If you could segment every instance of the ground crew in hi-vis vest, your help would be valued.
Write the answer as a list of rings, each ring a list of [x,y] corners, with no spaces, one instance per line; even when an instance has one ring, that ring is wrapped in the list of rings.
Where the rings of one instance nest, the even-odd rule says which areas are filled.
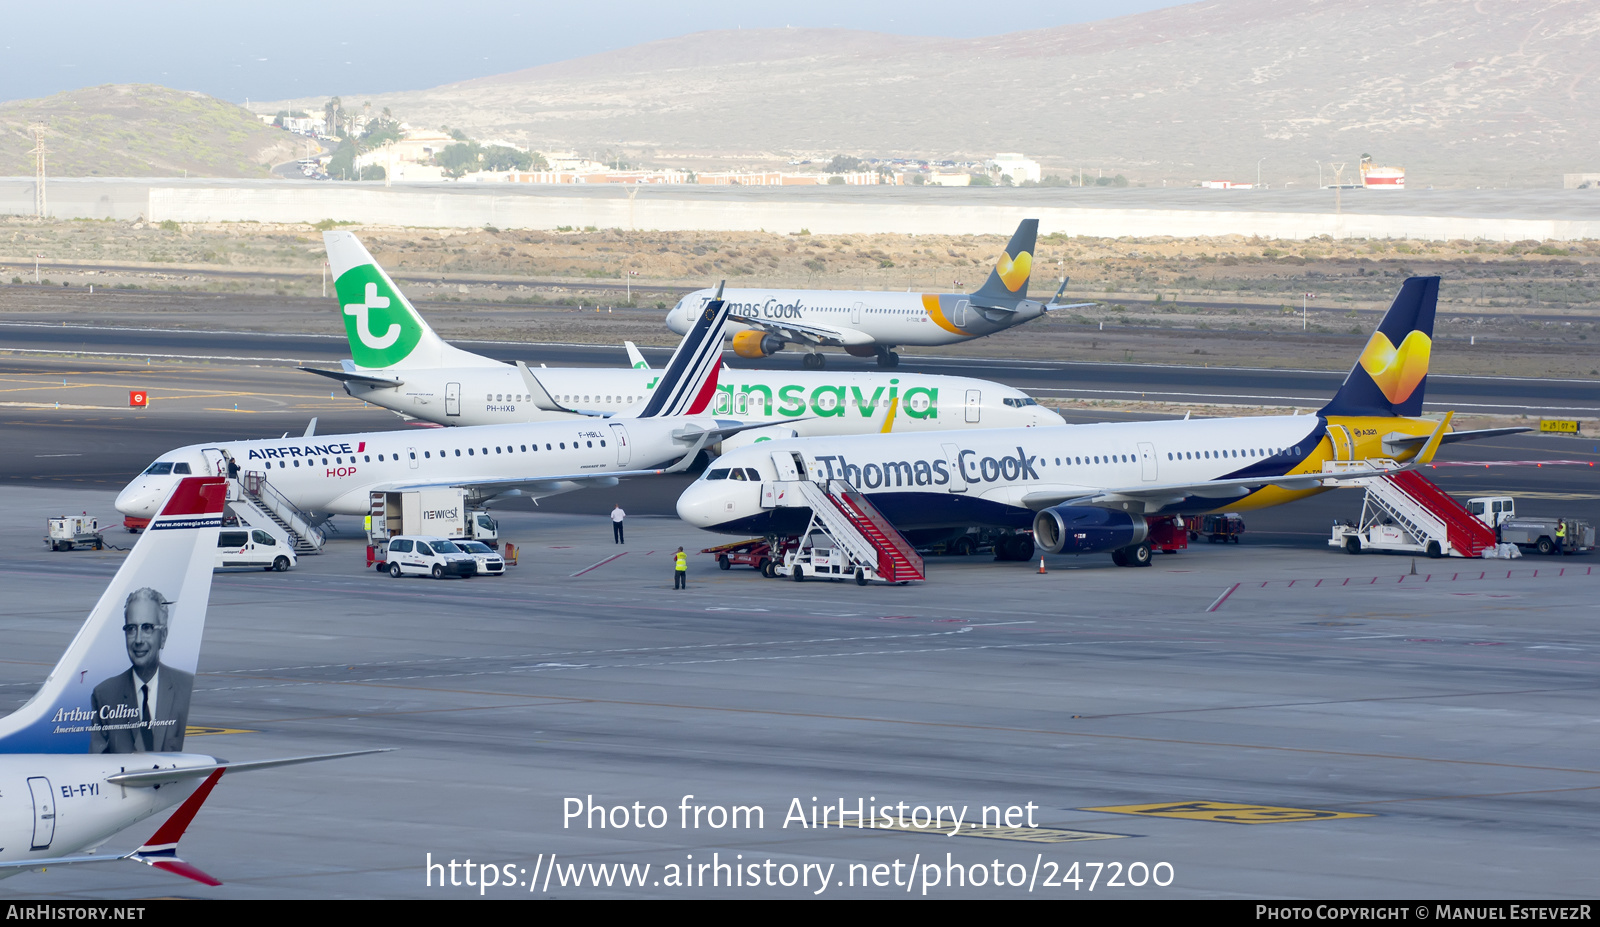
[[[1555,542],[1556,552],[1559,556],[1564,553],[1564,545],[1567,529],[1564,519],[1558,520],[1555,532]]]
[[[687,565],[687,555],[682,547],[678,547],[674,559],[674,589],[686,589]]]

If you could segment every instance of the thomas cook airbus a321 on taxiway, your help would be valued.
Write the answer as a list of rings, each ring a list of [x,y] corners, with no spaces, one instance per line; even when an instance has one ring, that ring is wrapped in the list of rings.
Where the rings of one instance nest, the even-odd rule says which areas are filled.
[[[839,346],[855,357],[876,357],[880,367],[897,367],[896,346],[937,346],[969,341],[1036,319],[1051,309],[1074,308],[1088,304],[1047,304],[1026,298],[1033,265],[1039,220],[1025,218],[1019,226],[982,287],[970,294],[931,294],[904,292],[754,289],[730,289],[724,295],[733,308],[730,336],[735,353],[744,358],[766,358],[792,344],[807,349],[802,365],[819,370],[825,363],[819,347]],[[688,329],[700,308],[714,296],[709,288],[686,295],[667,315],[668,328],[680,333]],[[1056,299],[1067,284],[1064,279]]]
[[[380,752],[375,750],[237,763],[183,750],[227,487],[225,478],[193,476],[179,480],[160,501],[148,531],[140,537],[61,658],[32,699],[0,721],[0,878],[46,867],[125,860],[148,864],[210,885],[221,883],[177,856],[178,840],[223,774]],[[124,829],[180,802],[181,806],[144,844],[128,853],[73,855],[100,845]]]
[[[348,231],[328,231],[324,239],[352,355],[339,370],[302,369],[340,381],[349,395],[408,417],[445,425],[481,425],[615,415],[652,393],[661,377],[636,354],[633,368],[528,367],[508,364],[454,347],[438,336],[357,238]],[[725,370],[721,372],[710,413],[773,426],[728,438],[724,451],[765,438],[880,432],[893,405],[893,431],[1039,426],[1063,423],[1061,418],[1019,390],[986,380],[921,374],[860,371],[831,374],[774,370]]]
[[[371,492],[442,488],[464,488],[473,503],[508,494],[538,498],[587,487],[615,485],[619,477],[656,475],[686,469],[703,448],[754,426],[705,414],[715,393],[727,310],[724,302],[715,299],[703,310],[697,324],[680,343],[658,385],[644,401],[610,419],[581,418],[510,425],[380,432],[194,444],[164,454],[120,492],[115,506],[126,516],[148,518],[181,475],[225,473],[230,459],[246,474],[259,473],[278,495],[305,514],[367,514]]]
[[[805,531],[809,509],[777,506],[770,484],[788,479],[844,480],[866,495],[890,522],[915,541],[929,542],[977,526],[1012,529],[1027,552],[1009,559],[1028,559],[1035,543],[1021,533],[1031,529],[1038,546],[1051,553],[1111,552],[1120,565],[1146,565],[1151,557],[1147,539],[1152,517],[1274,506],[1312,495],[1380,468],[1405,468],[1428,462],[1441,444],[1526,430],[1515,428],[1449,433],[1449,414],[1442,421],[1420,418],[1440,278],[1408,278],[1336,396],[1316,414],[1059,426],[1026,430],[793,439],[744,448],[721,457],[680,496],[676,510],[685,522],[717,532],[785,536]],[[724,479],[732,468],[751,474],[744,483]]]

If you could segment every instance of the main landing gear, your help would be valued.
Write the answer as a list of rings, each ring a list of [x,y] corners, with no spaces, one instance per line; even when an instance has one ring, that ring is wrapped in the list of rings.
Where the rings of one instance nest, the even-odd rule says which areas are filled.
[[[881,348],[877,354],[877,364],[880,368],[891,369],[898,367],[900,359],[899,355],[888,348]]]
[[[802,355],[802,365],[803,369],[812,370],[819,370],[824,368],[825,364],[825,358],[821,353],[815,352],[812,352]]]

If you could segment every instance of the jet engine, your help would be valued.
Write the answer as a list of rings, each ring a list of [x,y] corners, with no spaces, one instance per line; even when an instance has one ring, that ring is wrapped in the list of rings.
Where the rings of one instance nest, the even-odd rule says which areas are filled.
[[[1051,554],[1083,554],[1118,550],[1142,543],[1148,535],[1148,522],[1143,516],[1098,507],[1062,505],[1042,510],[1034,518],[1034,535],[1037,545]]]
[[[876,356],[879,350],[875,344],[867,344],[865,345],[847,345],[843,347],[846,353],[855,357],[868,358]]]
[[[731,345],[736,355],[749,359],[757,359],[770,356],[782,350],[785,345],[784,340],[773,334],[753,329],[735,333],[731,340]]]

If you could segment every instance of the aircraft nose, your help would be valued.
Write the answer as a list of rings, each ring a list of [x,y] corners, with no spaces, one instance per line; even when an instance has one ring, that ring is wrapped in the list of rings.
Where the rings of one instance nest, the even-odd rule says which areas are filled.
[[[144,480],[136,479],[122,490],[115,501],[115,508],[124,515],[141,518],[152,518],[156,513],[156,507],[160,502],[162,495],[160,488],[151,486]]]
[[[702,480],[692,484],[680,495],[676,505],[678,516],[682,521],[699,528],[708,529],[730,517],[733,513],[727,510],[727,504],[715,487]]]
[[[1034,406],[1034,426],[1044,426],[1065,425],[1065,419],[1056,411],[1040,406]]]

